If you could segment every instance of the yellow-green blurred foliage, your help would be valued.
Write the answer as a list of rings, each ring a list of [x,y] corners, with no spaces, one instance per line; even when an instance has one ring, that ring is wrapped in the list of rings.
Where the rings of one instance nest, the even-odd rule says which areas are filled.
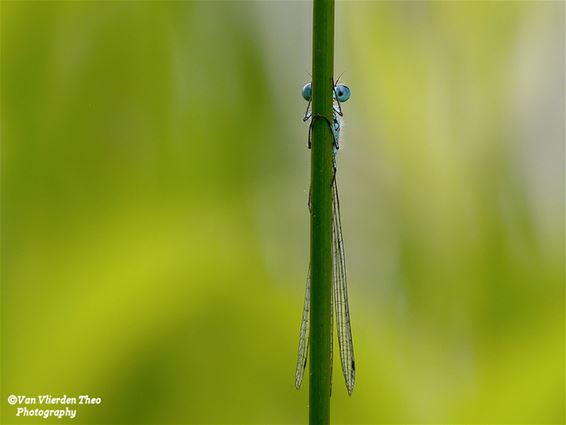
[[[305,423],[309,391],[293,389],[295,360],[307,264],[309,152],[306,147],[307,126],[300,121],[306,105],[299,90],[309,78],[311,5],[305,2],[52,2],[1,2],[2,254],[2,422],[37,423],[37,419],[22,420],[6,402],[7,394],[89,395],[102,397],[102,406],[81,408],[72,423]],[[346,120],[339,172],[358,380],[352,397],[348,398],[335,355],[332,420],[342,423],[564,423],[564,2],[434,2],[341,2],[337,4],[336,71],[352,89],[352,99],[343,106]]]

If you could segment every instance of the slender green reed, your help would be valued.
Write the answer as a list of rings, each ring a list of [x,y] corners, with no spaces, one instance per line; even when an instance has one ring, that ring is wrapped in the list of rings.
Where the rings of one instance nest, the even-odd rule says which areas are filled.
[[[310,348],[310,401],[309,424],[330,424],[331,360],[331,332],[332,248],[332,147],[333,143],[331,127],[333,114],[332,107],[334,45],[334,0],[313,0],[313,61],[312,84],[313,90],[312,111],[311,190],[311,231],[310,235],[311,251],[311,271]]]

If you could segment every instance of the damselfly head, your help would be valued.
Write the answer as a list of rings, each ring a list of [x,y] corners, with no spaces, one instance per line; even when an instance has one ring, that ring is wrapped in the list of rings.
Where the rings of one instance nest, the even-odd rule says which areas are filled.
[[[333,95],[334,99],[340,102],[346,102],[350,97],[351,93],[349,87],[343,84],[337,84],[334,88]],[[306,101],[310,101],[312,98],[312,86],[310,82],[303,87],[302,92],[303,97]]]
[[[351,94],[350,91],[349,87],[343,84],[339,84],[334,87],[334,98],[340,102],[345,102],[349,99]]]
[[[312,97],[312,86],[310,82],[306,84],[305,85],[302,90],[302,94],[303,98],[307,101],[310,101]]]

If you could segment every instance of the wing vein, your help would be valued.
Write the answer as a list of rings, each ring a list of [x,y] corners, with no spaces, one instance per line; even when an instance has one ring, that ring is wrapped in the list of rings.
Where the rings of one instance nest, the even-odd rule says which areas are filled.
[[[303,379],[306,366],[309,346],[310,304],[310,283],[311,279],[310,266],[309,264],[305,294],[304,304],[301,325],[299,342],[297,366],[296,365],[295,384],[296,388],[299,389]]]

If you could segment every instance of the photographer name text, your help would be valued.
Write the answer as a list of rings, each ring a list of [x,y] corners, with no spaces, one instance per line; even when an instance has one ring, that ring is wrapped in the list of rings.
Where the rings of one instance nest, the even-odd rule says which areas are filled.
[[[74,419],[77,414],[77,410],[76,406],[83,405],[99,405],[103,402],[100,397],[93,397],[87,394],[83,395],[73,396],[64,395],[60,396],[54,396],[50,394],[36,395],[38,396],[18,395],[10,395],[7,399],[8,403],[13,406],[17,406],[15,414],[18,417],[40,417],[46,419],[50,417],[55,417],[60,419],[64,417]],[[56,406],[64,406],[64,408],[56,408]],[[42,406],[36,408],[33,406]],[[76,407],[70,408],[66,406]]]

